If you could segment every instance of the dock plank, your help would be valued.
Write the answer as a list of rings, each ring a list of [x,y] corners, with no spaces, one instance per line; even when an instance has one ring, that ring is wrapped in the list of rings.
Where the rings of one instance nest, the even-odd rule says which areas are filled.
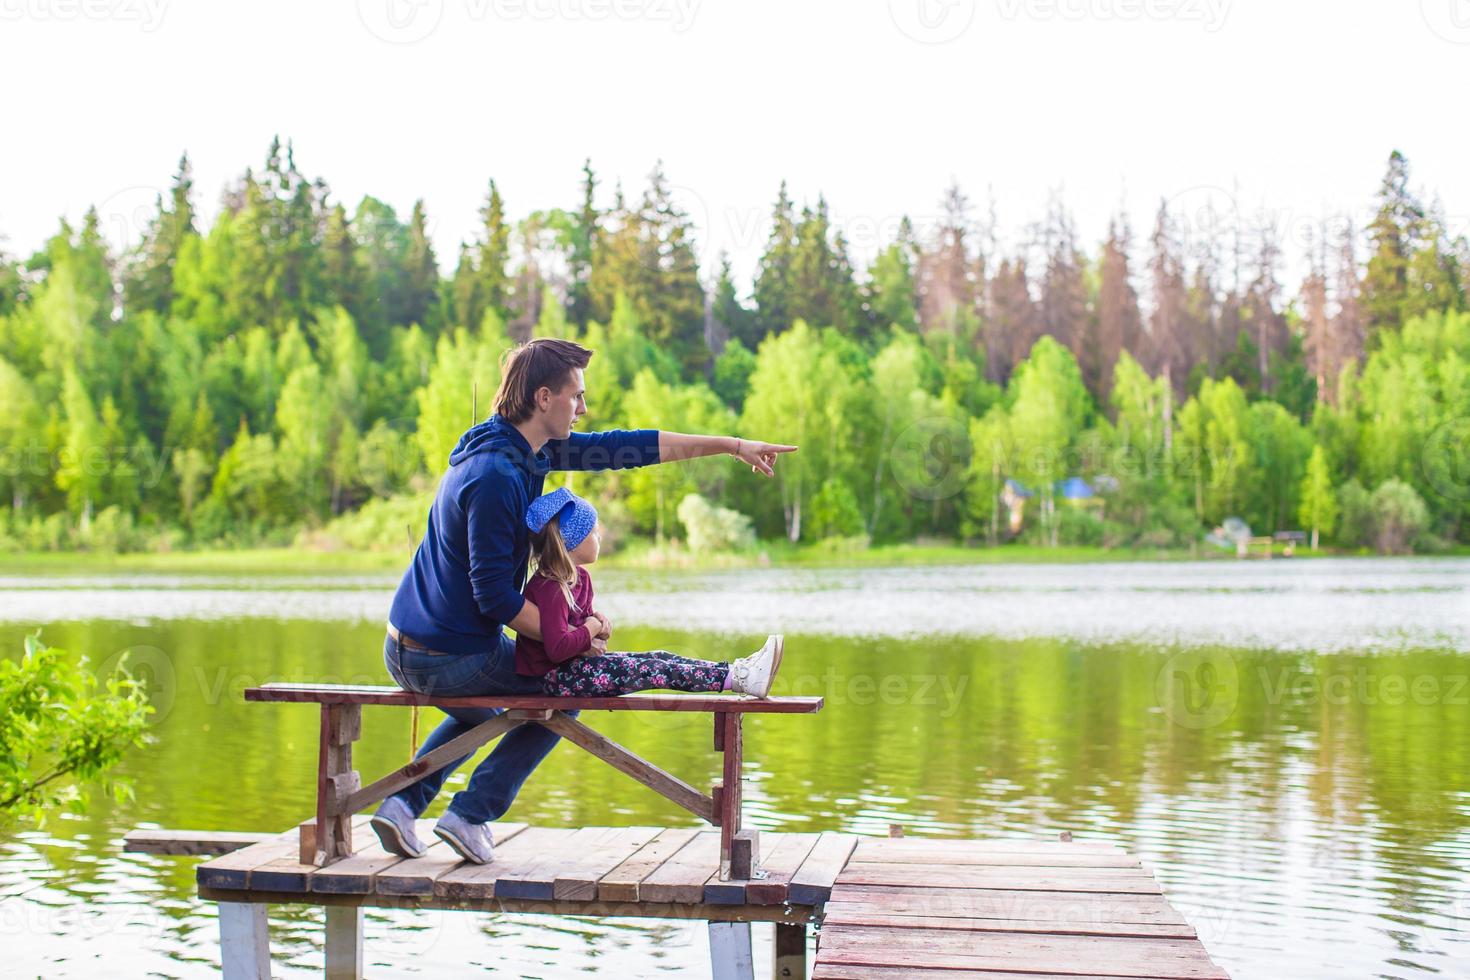
[[[1001,971],[935,968],[891,967],[860,965],[827,965],[818,963],[814,967],[811,980],[1135,980],[1135,978],[1101,975],[1093,973],[1021,973]]]
[[[705,831],[697,834],[640,883],[639,889],[640,901],[659,903],[696,904],[703,902],[705,886],[713,874],[717,874],[719,863],[719,831]]]
[[[778,836],[769,854],[762,857],[761,868],[766,874],[765,878],[748,882],[745,891],[745,901],[750,904],[767,905],[784,903],[788,896],[790,881],[810,854],[820,838],[819,833],[791,833]]]
[[[864,926],[886,928],[916,928],[979,932],[1045,933],[1063,935],[1088,935],[1147,938],[1196,939],[1198,933],[1188,925],[1144,923],[1128,923],[1082,919],[1070,921],[1061,918],[1019,919],[918,915],[877,910],[869,906],[857,906],[830,901],[824,908],[823,926]]]
[[[461,901],[483,901],[494,897],[498,879],[505,875],[516,875],[540,864],[547,855],[563,847],[575,831],[568,829],[530,827],[495,850],[494,860],[484,866],[465,862],[435,878],[433,892],[437,898]]]
[[[1185,919],[1160,895],[1143,895],[1003,889],[929,888],[918,886],[868,886],[839,883],[832,891],[827,907],[837,904],[897,914],[977,918],[1019,919],[1052,919],[1068,923],[1095,923],[1185,925]]]
[[[945,930],[823,927],[820,954],[824,965],[871,965],[922,968],[963,968],[977,970],[1007,970],[1020,973],[1075,973],[1078,964],[1087,963],[1087,969],[1122,977],[1165,978],[1172,980],[1229,980],[1228,975],[1211,961],[1198,941],[1055,935],[979,934]]]
[[[666,860],[689,842],[699,831],[695,828],[670,828],[662,831],[651,841],[601,878],[597,885],[597,897],[599,901],[636,902],[640,900],[640,883],[661,866]]]
[[[819,905],[826,901],[841,871],[847,863],[859,840],[856,835],[828,832],[823,833],[788,885],[787,902],[799,905]]]
[[[308,893],[311,889],[311,878],[322,869],[315,865],[301,863],[299,846],[283,855],[264,862],[249,870],[247,887],[253,890]],[[352,845],[354,853],[367,849],[372,844],[376,844],[376,837],[369,824],[370,816],[359,815],[352,818]]]
[[[557,867],[553,882],[553,900],[590,901],[598,898],[598,885],[602,877],[627,860],[659,835],[661,828],[642,826],[625,828],[613,828],[614,833],[603,840],[599,847],[575,858],[570,864]]]
[[[914,885],[934,887],[991,887],[1022,890],[1109,892],[1133,894],[1158,894],[1163,891],[1156,880],[1146,872],[1127,869],[1069,869],[1059,868],[922,865],[894,863],[850,863],[843,872],[840,880],[854,884],[885,885]]]
[[[373,893],[385,896],[425,896],[434,894],[434,883],[440,877],[464,863],[454,850],[430,832],[429,836],[420,836],[428,846],[424,857],[407,859],[378,871],[374,877]],[[492,838],[498,849],[529,828],[525,823],[491,823]]]
[[[897,863],[1001,866],[1106,868],[1141,869],[1141,861],[1121,851],[1115,853],[1094,849],[1076,851],[1071,843],[1056,843],[1043,847],[1029,847],[1022,849],[939,847],[931,845],[949,842],[923,842],[920,846],[907,848],[892,846],[899,841],[874,839],[860,841],[851,858],[852,863]]]

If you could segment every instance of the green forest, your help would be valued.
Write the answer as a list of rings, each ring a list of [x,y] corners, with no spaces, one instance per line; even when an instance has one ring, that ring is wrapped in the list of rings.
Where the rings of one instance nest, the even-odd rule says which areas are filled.
[[[779,186],[753,282],[736,283],[726,257],[701,267],[697,233],[659,164],[637,192],[604,191],[590,161],[581,168],[581,196],[563,208],[516,210],[489,180],[475,235],[453,256],[436,256],[422,200],[405,217],[370,195],[351,208],[298,168],[291,145],[274,140],[264,162],[225,188],[213,225],[202,228],[187,154],[134,247],[113,255],[94,207],[28,258],[0,252],[0,475],[10,492],[0,523],[0,550],[117,552],[276,545],[400,548],[422,533],[429,498],[459,434],[488,411],[503,351],[533,336],[572,337],[597,351],[586,373],[590,430],[626,426],[730,434],[800,445],[768,483],[721,459],[575,477],[577,489],[594,499],[611,534],[718,549],[758,538],[842,549],[912,541],[1156,549],[1190,547],[1227,518],[1241,517],[1257,535],[1300,530],[1325,548],[1436,552],[1470,544],[1470,246],[1411,184],[1408,160],[1392,152],[1365,225],[1326,220],[1299,257],[1310,271],[1298,285],[1283,283],[1284,231],[1267,220],[1195,234],[1165,201],[1140,241],[1119,213],[1100,246],[1085,247],[1061,201],[1019,241],[1003,247],[957,185],[947,190],[932,228],[904,223],[861,269],[826,201]]]

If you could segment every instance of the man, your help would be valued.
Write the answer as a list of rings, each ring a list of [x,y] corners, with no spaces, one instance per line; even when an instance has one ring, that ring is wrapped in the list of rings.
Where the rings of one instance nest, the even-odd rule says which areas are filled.
[[[503,627],[540,639],[538,610],[523,598],[530,538],[523,518],[530,503],[541,495],[546,474],[553,470],[597,470],[642,466],[723,453],[734,455],[758,473],[772,477],[777,456],[798,447],[720,436],[692,435],[652,430],[618,430],[589,435],[573,429],[586,410],[583,372],[593,352],[570,341],[538,338],[507,353],[492,416],[466,431],[452,452],[431,508],[426,533],[392,600],[384,660],[393,679],[405,689],[442,696],[541,694],[540,679],[515,673],[513,644]],[[528,724],[511,729],[474,771],[466,789],[456,794],[434,831],[467,860],[483,864],[492,858],[494,844],[486,824],[504,815],[527,776],[560,738],[540,725]],[[425,851],[414,830],[414,819],[425,811],[451,771],[466,760],[467,755],[383,801],[371,822],[386,850],[402,856],[420,856]],[[424,742],[417,755],[423,756],[499,713],[499,709],[455,709]],[[605,638],[594,641],[594,652],[605,652]]]

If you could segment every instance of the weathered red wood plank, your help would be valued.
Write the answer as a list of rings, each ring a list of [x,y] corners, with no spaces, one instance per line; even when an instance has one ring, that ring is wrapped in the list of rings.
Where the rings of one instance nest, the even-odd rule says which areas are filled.
[[[906,885],[965,888],[986,887],[1027,890],[1096,892],[1112,892],[1132,894],[1158,894],[1163,890],[1149,874],[1123,869],[1098,869],[1022,868],[861,863],[848,862],[838,881],[849,884]]]
[[[1048,919],[1076,923],[1150,923],[1179,926],[1186,924],[1184,918],[1160,895],[1145,895],[1004,889],[929,888],[917,886],[864,886],[838,883],[832,890],[829,902],[899,914],[975,918],[1019,919]]]
[[[1032,972],[1075,973],[1081,963],[1086,969],[1116,976],[1178,980],[1229,980],[1228,975],[1211,961],[1198,941],[1099,937],[956,932],[951,930],[838,927],[821,932],[819,956],[824,965],[846,964]]]
[[[387,686],[317,685],[281,683],[245,689],[246,701],[315,703],[329,705],[422,705],[452,707],[499,707],[511,709],[696,711],[728,713],[815,713],[823,708],[824,698],[792,696],[761,699],[736,695],[660,694],[638,693],[614,697],[489,696],[447,698],[419,694]]]
[[[1028,919],[949,917],[889,912],[867,905],[853,905],[828,901],[824,911],[824,928],[832,926],[939,929],[975,932],[1004,932],[1176,939],[1195,939],[1198,935],[1192,926],[1167,924],[1103,922],[1082,919],[1071,921],[1055,917]]]

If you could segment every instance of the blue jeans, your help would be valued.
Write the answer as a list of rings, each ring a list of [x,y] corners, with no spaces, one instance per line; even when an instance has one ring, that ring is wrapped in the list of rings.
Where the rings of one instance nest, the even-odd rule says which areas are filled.
[[[482,654],[431,654],[405,647],[387,635],[383,659],[390,675],[403,689],[436,696],[453,697],[484,695],[543,695],[541,678],[516,674],[514,641],[502,633],[495,650]],[[467,788],[455,794],[448,807],[465,820],[480,823],[499,819],[510,807],[523,782],[561,738],[539,724],[521,724],[501,737],[491,752],[474,770]],[[415,757],[420,757],[499,714],[503,708],[445,708],[446,717],[420,747]],[[466,755],[395,794],[418,816],[423,815],[450,773],[471,757]]]

